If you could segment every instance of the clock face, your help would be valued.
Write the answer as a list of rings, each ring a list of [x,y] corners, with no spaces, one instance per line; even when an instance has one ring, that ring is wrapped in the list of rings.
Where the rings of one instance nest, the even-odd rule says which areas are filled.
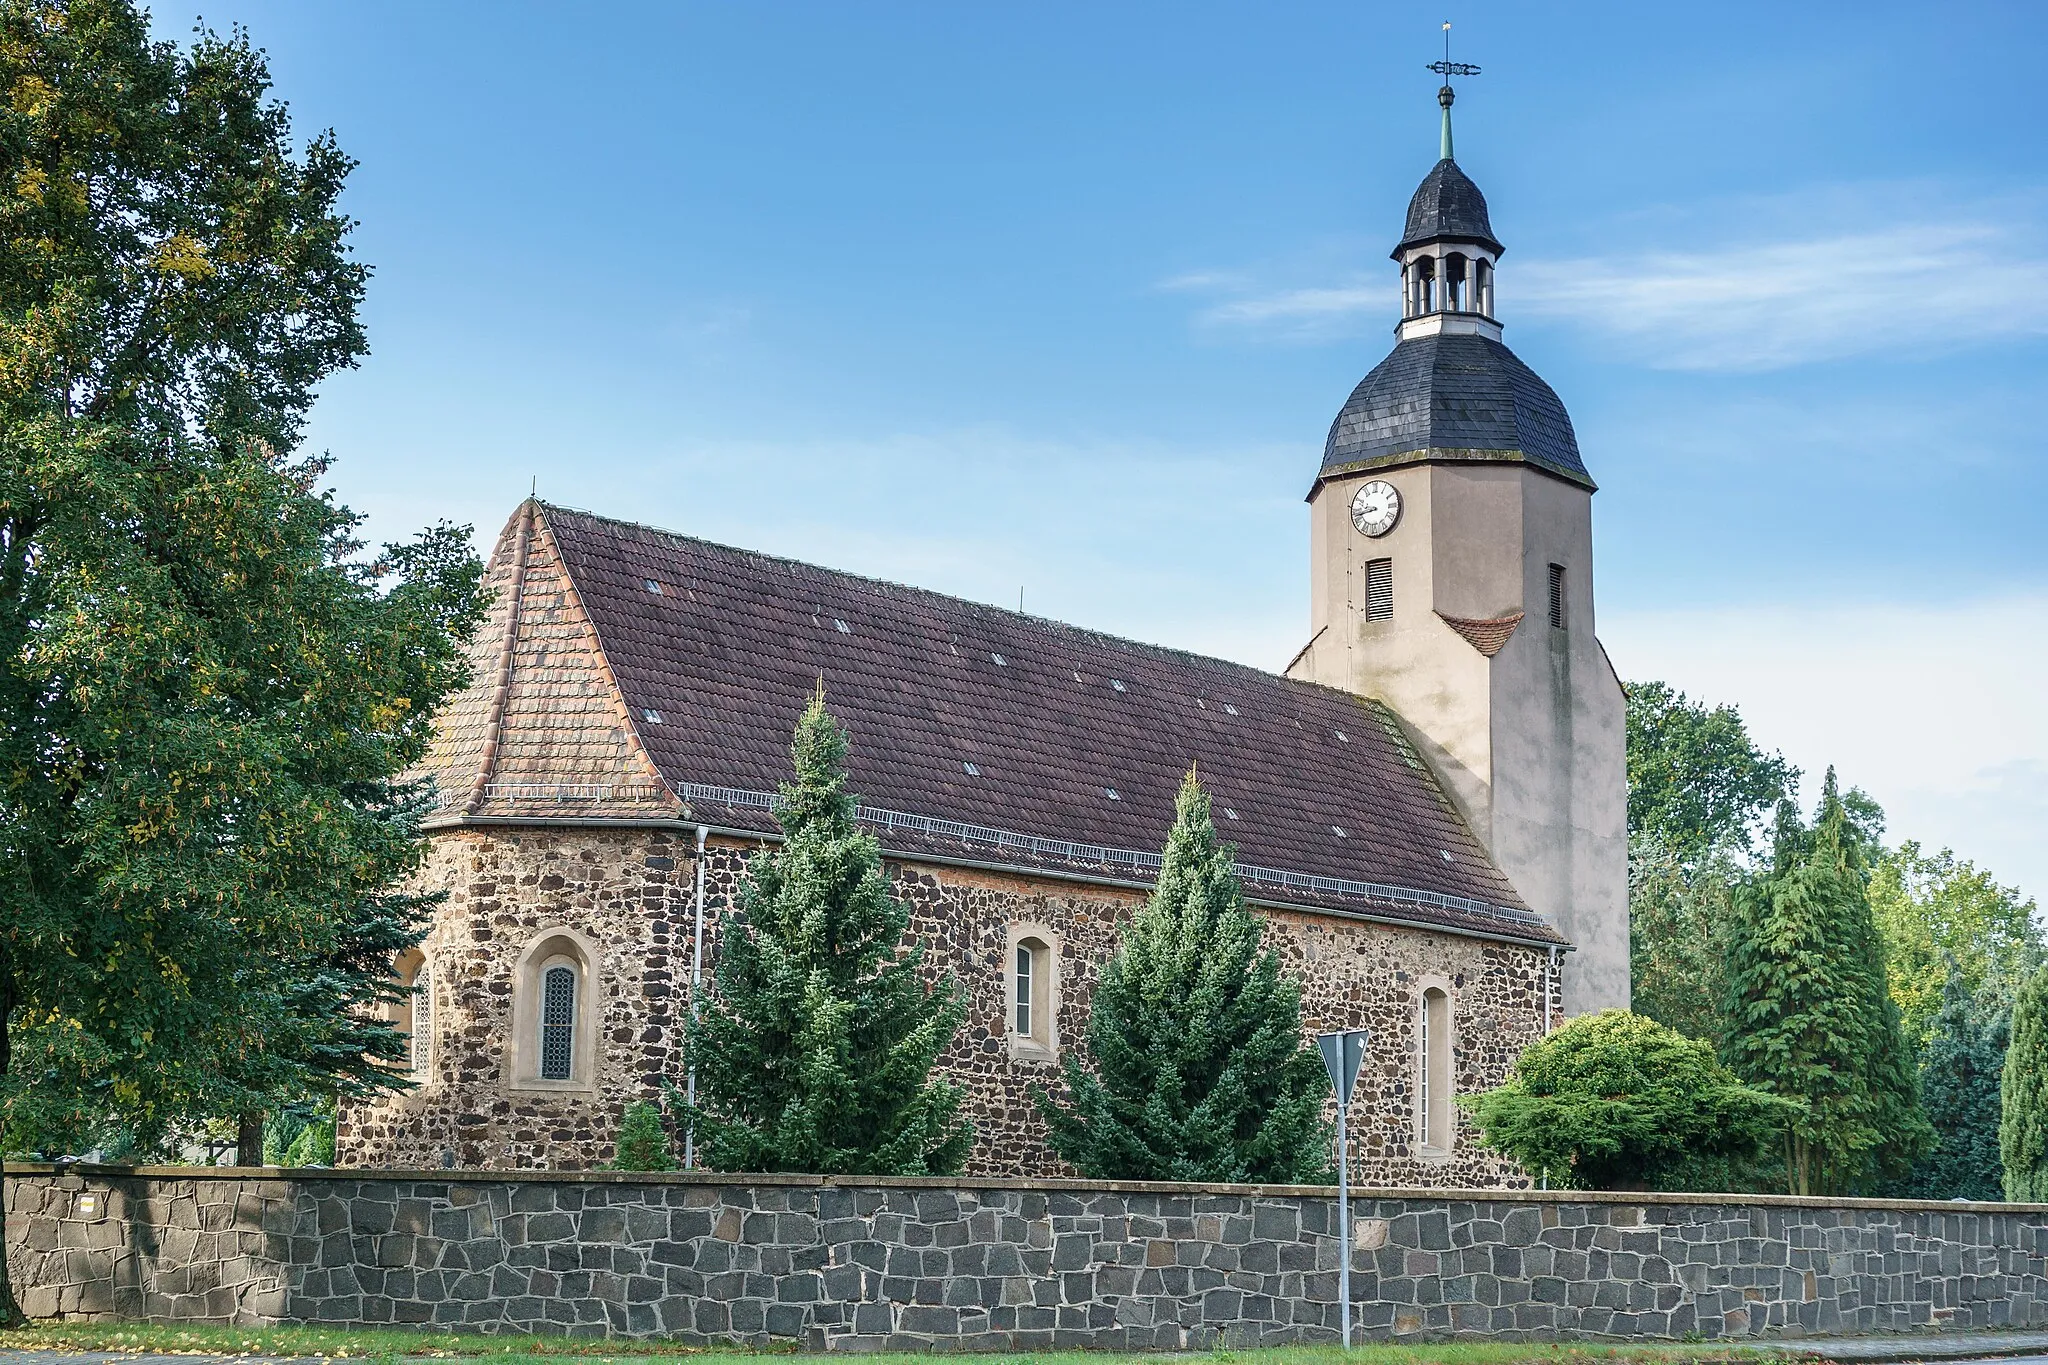
[[[1375,480],[1365,484],[1358,489],[1351,503],[1351,515],[1355,528],[1364,535],[1375,538],[1383,536],[1393,529],[1399,518],[1401,507],[1400,495],[1394,487],[1385,481]]]

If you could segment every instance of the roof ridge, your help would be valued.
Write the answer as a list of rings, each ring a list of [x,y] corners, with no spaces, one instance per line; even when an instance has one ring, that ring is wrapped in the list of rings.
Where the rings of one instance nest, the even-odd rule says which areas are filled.
[[[914,594],[930,600],[995,613],[1056,633],[1064,632],[1197,665],[1206,665],[1251,674],[1262,680],[1328,693],[1362,703],[1365,699],[1342,688],[1290,676],[1280,672],[1175,647],[1135,639],[1052,618],[1024,612],[923,587],[728,544],[632,520],[542,501],[543,511],[569,513],[599,523],[623,527],[764,562],[807,570],[877,587]]]

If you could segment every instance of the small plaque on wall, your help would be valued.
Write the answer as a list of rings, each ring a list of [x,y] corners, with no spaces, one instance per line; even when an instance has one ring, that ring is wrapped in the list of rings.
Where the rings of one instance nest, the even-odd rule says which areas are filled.
[[[75,1218],[86,1220],[96,1220],[103,1216],[104,1198],[99,1192],[84,1191],[77,1194],[74,1199],[73,1214]]]

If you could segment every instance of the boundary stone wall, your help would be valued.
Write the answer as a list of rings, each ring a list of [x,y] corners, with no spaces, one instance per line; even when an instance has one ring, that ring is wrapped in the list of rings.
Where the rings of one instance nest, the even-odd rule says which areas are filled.
[[[1338,1329],[1334,1191],[1300,1187],[1136,1185],[1078,1181],[914,1180],[755,1176],[317,1171],[9,1167],[7,1252],[23,1307],[33,1316],[236,1323],[409,1324],[490,1332],[580,1333],[831,1349],[1191,1349],[1334,1340]],[[1354,1194],[1356,1322],[1367,1338],[1742,1338],[2048,1327],[2048,1206],[1753,1197],[1366,1190]]]

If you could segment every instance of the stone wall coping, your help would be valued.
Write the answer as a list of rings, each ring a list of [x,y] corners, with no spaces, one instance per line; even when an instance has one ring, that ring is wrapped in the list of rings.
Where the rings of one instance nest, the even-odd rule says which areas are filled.
[[[1065,1178],[830,1176],[782,1173],[546,1171],[302,1167],[298,1168],[149,1165],[52,1164],[7,1162],[2,1168],[9,1179],[64,1176],[110,1179],[329,1181],[489,1185],[494,1184],[663,1185],[1031,1191],[1035,1192],[1335,1198],[1336,1186],[1111,1181]],[[1528,1203],[1680,1206],[1693,1205],[1998,1214],[2048,1216],[2048,1203],[2022,1203],[1719,1193],[1423,1188],[1353,1186],[1351,1199],[1443,1203]]]

